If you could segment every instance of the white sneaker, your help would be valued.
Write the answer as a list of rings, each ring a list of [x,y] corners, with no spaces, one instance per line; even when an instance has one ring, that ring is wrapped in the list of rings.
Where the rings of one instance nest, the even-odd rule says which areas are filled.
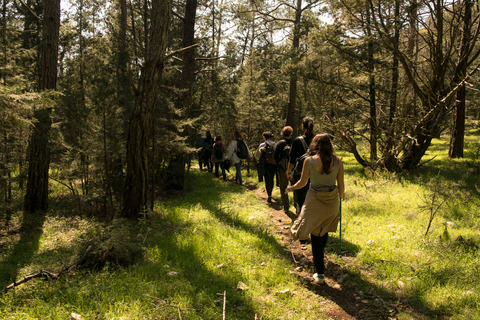
[[[319,284],[323,284],[325,281],[324,275],[322,274],[315,273],[313,276],[313,279],[314,283]]]

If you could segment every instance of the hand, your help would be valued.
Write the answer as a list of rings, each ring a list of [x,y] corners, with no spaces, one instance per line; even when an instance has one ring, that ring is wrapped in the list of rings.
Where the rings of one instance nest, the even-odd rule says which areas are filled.
[[[293,181],[293,173],[289,172],[291,173],[287,173],[287,179],[291,181],[292,179]]]
[[[266,148],[264,147],[262,147],[258,150],[262,153],[265,153],[266,152]]]
[[[295,189],[294,188],[293,186],[288,186],[285,190],[285,194],[287,194]]]

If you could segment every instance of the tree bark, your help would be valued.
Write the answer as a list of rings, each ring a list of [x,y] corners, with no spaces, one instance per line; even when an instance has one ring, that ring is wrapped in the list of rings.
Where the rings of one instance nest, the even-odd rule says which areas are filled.
[[[191,119],[191,110],[193,98],[193,86],[195,78],[195,49],[191,49],[183,52],[183,65],[180,82],[180,94],[177,105],[184,119]],[[184,153],[172,155],[169,164],[169,169],[170,175],[167,179],[167,188],[172,188],[178,190],[182,190],[184,186],[185,176],[185,167],[186,157]],[[195,24],[197,5],[197,0],[186,0],[185,15],[183,21],[183,47],[185,48],[194,45],[195,31]],[[191,126],[186,126],[180,136],[187,137],[191,134]],[[214,74],[215,70],[211,73]]]
[[[151,136],[153,121],[154,110],[157,99],[162,74],[164,67],[163,59],[166,51],[172,6],[172,0],[152,0],[151,25],[146,53],[146,57],[139,81],[138,90],[138,95],[136,96],[134,109],[131,117],[127,142],[127,164],[126,181],[124,194],[122,216],[126,218],[137,219],[146,204],[149,169],[148,160],[148,143]]]
[[[388,125],[388,129],[386,133],[386,143],[382,158],[383,164],[385,168],[392,168],[397,167],[396,159],[396,155],[394,151],[396,130],[397,104],[399,80],[399,61],[398,56],[400,32],[400,0],[395,0],[395,17],[394,36],[392,45],[394,46],[392,61],[392,80],[390,92],[390,99]]]
[[[29,145],[29,163],[27,188],[24,205],[25,210],[32,212],[39,210],[46,210],[48,207],[48,175],[50,159],[50,152],[48,143],[49,139],[51,124],[50,114],[51,110],[47,108],[35,110],[35,117],[37,121],[32,133]],[[39,70],[40,68],[39,89],[41,91],[49,89],[56,90],[58,50],[60,19],[60,0],[45,0],[42,33],[42,39],[40,49]]]
[[[370,18],[371,20],[370,12],[368,12],[366,16],[367,20],[366,30],[368,39],[367,42],[367,47],[368,61],[367,65],[369,77],[369,95],[368,97],[370,113],[369,123],[370,129],[370,161],[377,161],[377,136],[378,130],[377,125],[376,90],[375,76],[374,71],[375,71],[374,50],[374,44],[372,38],[372,34],[370,25],[371,23]]]
[[[463,158],[465,127],[466,94],[466,88],[464,83],[457,93],[454,111],[449,153],[449,158]],[[459,80],[463,79],[466,75],[467,71],[467,58],[468,60],[470,50],[472,6],[473,6],[472,0],[463,0],[464,9],[462,41],[459,54]]]
[[[297,86],[298,76],[296,70],[297,59],[299,46],[300,42],[300,23],[302,11],[302,0],[297,0],[297,4],[296,8],[294,25],[293,29],[292,56],[292,60],[294,63],[294,69],[290,77],[289,92],[289,100],[287,110],[286,120],[285,125],[290,126],[295,129],[296,127],[295,114],[296,104]]]

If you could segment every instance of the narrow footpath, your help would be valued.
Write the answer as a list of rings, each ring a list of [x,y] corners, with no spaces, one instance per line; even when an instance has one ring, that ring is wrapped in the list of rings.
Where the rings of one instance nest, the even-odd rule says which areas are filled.
[[[290,251],[292,260],[296,267],[291,271],[292,275],[297,276],[301,281],[318,295],[324,298],[320,302],[327,316],[335,320],[397,320],[396,315],[401,314],[408,315],[413,319],[431,319],[427,316],[419,313],[404,302],[398,299],[390,300],[385,300],[378,295],[372,294],[365,299],[365,293],[360,291],[355,285],[349,283],[349,277],[348,270],[354,267],[362,273],[366,278],[375,276],[375,273],[359,264],[356,258],[342,252],[341,266],[337,260],[326,258],[326,282],[320,285],[314,284],[312,278],[314,267],[310,243],[302,248],[299,241],[293,241],[290,231],[290,227],[295,216],[292,212],[290,217],[285,214],[281,205],[274,199],[272,203],[267,203],[267,195],[265,191],[254,186],[245,185],[249,190],[257,195],[259,199],[271,208],[270,216],[277,228],[277,232],[281,237],[284,247]]]

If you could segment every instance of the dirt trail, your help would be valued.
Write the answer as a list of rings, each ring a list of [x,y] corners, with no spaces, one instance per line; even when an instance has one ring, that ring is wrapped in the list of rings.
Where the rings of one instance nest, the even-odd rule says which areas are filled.
[[[326,298],[320,302],[325,310],[326,314],[333,319],[340,320],[363,319],[355,314],[357,307],[355,296],[350,292],[346,292],[340,283],[331,277],[335,262],[331,260],[327,261],[326,284],[315,286],[315,292],[320,295]],[[287,246],[292,254],[292,260],[298,266],[292,273],[304,281],[313,283],[312,275],[313,265],[313,258],[310,244],[305,250],[301,245],[299,241],[293,241],[290,231],[290,227],[292,223],[292,219],[284,213],[281,204],[277,204],[274,200],[269,206],[271,207],[270,216],[278,228],[278,233],[282,235],[282,240],[285,246]],[[248,188],[254,193],[267,204],[267,197],[266,193],[259,189]],[[306,269],[301,266],[306,264],[310,267]]]
[[[359,291],[355,285],[349,284],[349,276],[346,268],[353,266],[362,273],[364,277],[374,276],[373,272],[360,265],[355,257],[343,256],[340,266],[334,259],[326,259],[326,283],[321,285],[314,285],[312,277],[314,268],[311,245],[307,244],[306,249],[302,247],[299,241],[293,241],[290,231],[292,219],[284,213],[282,206],[274,200],[273,203],[268,204],[271,208],[270,215],[278,229],[277,234],[281,234],[283,243],[291,252],[293,261],[297,267],[292,272],[320,296],[326,298],[320,302],[327,316],[335,320],[397,320],[396,316],[400,313],[412,319],[432,319],[430,317],[420,313],[409,306],[407,302],[397,298],[387,301],[374,294],[369,295]],[[253,186],[246,185],[246,187],[258,196],[261,200],[267,204],[267,193]],[[300,267],[307,264],[307,268]]]

